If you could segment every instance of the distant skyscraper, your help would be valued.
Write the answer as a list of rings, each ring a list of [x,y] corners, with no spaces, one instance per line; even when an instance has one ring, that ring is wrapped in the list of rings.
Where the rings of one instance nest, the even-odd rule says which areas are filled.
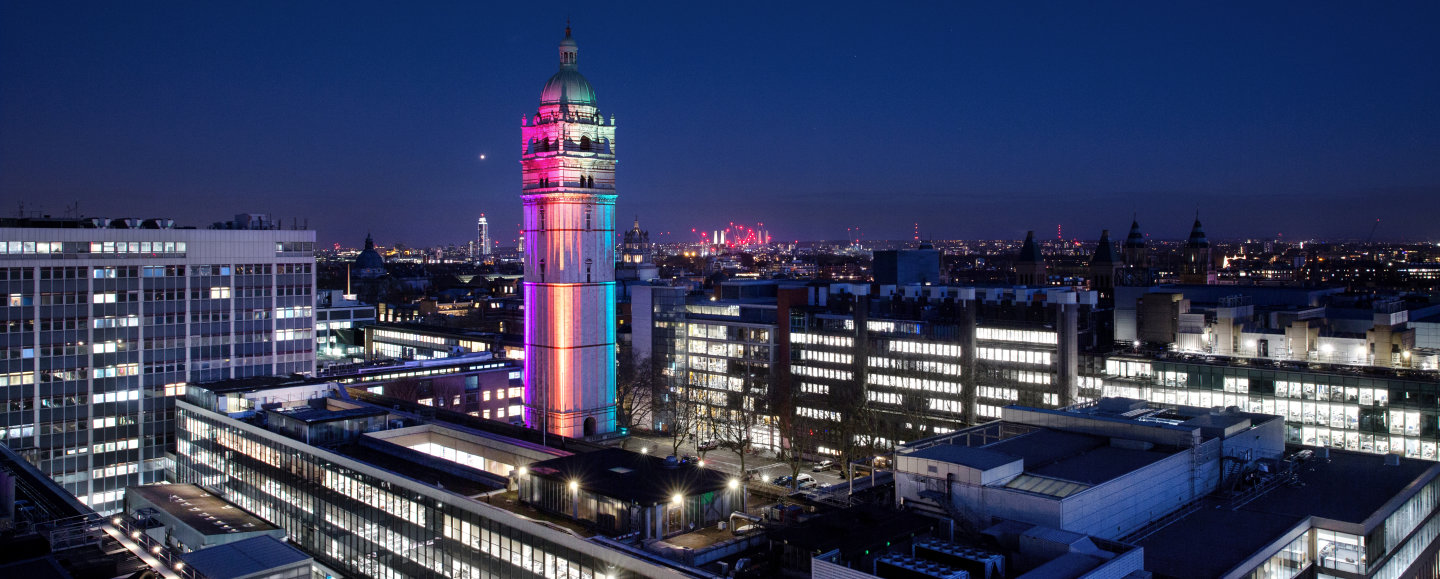
[[[0,219],[0,341],[0,408],[0,442],[19,452],[97,512],[120,510],[124,487],[164,481],[166,448],[173,446],[173,398],[184,395],[188,383],[315,371],[313,231],[280,230],[260,215],[242,215],[213,229],[177,229],[165,219]]]
[[[607,122],[597,110],[593,88],[578,71],[578,49],[568,27],[559,48],[559,71],[545,84],[536,116],[522,119],[522,157],[525,248],[525,370],[527,423],[554,433],[575,437],[607,433],[615,429],[616,308],[614,222],[614,119]]]
[[[492,244],[487,219],[483,213],[482,213],[477,222],[477,238],[478,250],[475,255],[477,258],[491,255],[492,249]]]

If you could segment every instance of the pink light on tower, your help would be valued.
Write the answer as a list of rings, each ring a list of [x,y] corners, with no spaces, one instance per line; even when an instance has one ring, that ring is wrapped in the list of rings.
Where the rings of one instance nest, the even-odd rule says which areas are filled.
[[[578,71],[578,48],[568,28],[559,48],[559,70],[545,85],[536,115],[522,117],[522,197],[524,208],[525,389],[526,419],[529,426],[570,437],[590,437],[615,431],[615,374],[614,189],[615,145],[613,116],[608,121],[598,112],[593,88]]]

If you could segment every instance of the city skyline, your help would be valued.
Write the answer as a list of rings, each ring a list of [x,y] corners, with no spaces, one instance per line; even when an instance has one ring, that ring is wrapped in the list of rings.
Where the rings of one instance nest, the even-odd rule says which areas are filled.
[[[1095,239],[1102,229],[1123,230],[1133,213],[1155,239],[1183,238],[1196,208],[1215,238],[1364,238],[1379,217],[1375,240],[1434,239],[1440,234],[1423,211],[1440,192],[1440,114],[1428,101],[1440,86],[1440,41],[1425,33],[1437,7],[1417,3],[1380,6],[1292,5],[916,7],[894,11],[743,6],[720,12],[660,5],[601,10],[579,5],[568,8],[601,97],[626,131],[625,197],[616,208],[671,242],[730,221],[766,224],[777,240],[841,239],[847,227],[862,226],[867,239],[908,239],[916,221],[925,238],[1017,238],[1063,225],[1067,238]],[[225,206],[309,223],[323,244],[357,245],[363,230],[414,247],[466,240],[480,212],[491,216],[497,242],[514,237],[515,121],[532,111],[550,47],[565,25],[518,8],[352,6],[340,14],[314,7],[120,6],[97,4],[63,13],[43,4],[8,4],[3,7],[5,103],[0,112],[0,191],[27,210],[62,216],[74,202],[83,215],[166,217],[197,224],[220,220],[201,199],[225,199]]]

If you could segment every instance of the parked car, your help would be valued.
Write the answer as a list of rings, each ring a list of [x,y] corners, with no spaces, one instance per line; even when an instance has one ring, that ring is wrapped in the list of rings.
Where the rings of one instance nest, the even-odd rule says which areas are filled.
[[[814,465],[812,468],[812,472],[819,472],[828,470],[834,468],[836,464],[833,460],[822,460]]]
[[[799,490],[805,490],[812,489],[818,487],[818,483],[813,480],[802,481],[795,486]]]
[[[720,448],[720,442],[713,439],[708,439],[700,442],[697,446],[698,450],[705,451],[715,450]]]
[[[680,462],[683,464],[698,464],[700,461],[700,457],[693,455],[686,455],[681,458]]]
[[[788,486],[794,478],[793,476],[789,475],[783,475],[773,479],[772,484],[779,486]]]

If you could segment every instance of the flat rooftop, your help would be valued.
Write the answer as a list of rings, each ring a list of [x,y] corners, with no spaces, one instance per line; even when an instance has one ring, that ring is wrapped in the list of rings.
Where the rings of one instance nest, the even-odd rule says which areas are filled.
[[[235,542],[223,544],[185,554],[181,558],[185,563],[208,579],[231,579],[250,576],[265,571],[313,560],[310,556],[296,548],[268,535],[263,535]]]
[[[338,409],[318,408],[303,406],[267,411],[309,424],[363,417],[386,415],[388,411],[382,408],[365,406],[357,408]]]
[[[444,470],[426,465],[421,462],[409,460],[357,444],[349,444],[332,449],[338,453],[376,467],[462,496],[471,497],[493,491],[504,489],[506,485],[500,478],[485,472],[448,461]],[[468,477],[458,473],[468,473]]]
[[[940,444],[918,450],[906,456],[953,463],[984,470],[1022,459],[1025,473],[1045,478],[1094,485],[1106,482],[1173,455],[1178,449],[1158,445],[1150,450],[1112,447],[1108,437],[1040,428],[1029,432],[1008,438],[980,447],[969,447],[956,444]]]
[[[198,532],[209,535],[277,530],[274,526],[194,484],[168,484],[168,485],[129,486],[126,490],[143,498]]]
[[[1207,499],[1200,509],[1138,542],[1145,549],[1146,569],[1161,575],[1182,578],[1216,577],[1229,570],[1310,516],[1365,526],[1367,532],[1383,522],[1384,513],[1380,512],[1392,499],[1426,484],[1440,474],[1440,463],[1401,458],[1398,465],[1384,465],[1385,455],[1331,450],[1329,459],[1313,458],[1300,465],[1298,484],[1280,486],[1232,511],[1226,498]]]
[[[647,505],[666,502],[677,492],[690,495],[726,489],[730,476],[717,470],[704,468],[691,464],[668,465],[666,459],[616,448],[605,448],[592,452],[581,453],[534,463],[529,468],[531,475],[562,481],[576,480],[583,489],[609,497],[632,501]]]

